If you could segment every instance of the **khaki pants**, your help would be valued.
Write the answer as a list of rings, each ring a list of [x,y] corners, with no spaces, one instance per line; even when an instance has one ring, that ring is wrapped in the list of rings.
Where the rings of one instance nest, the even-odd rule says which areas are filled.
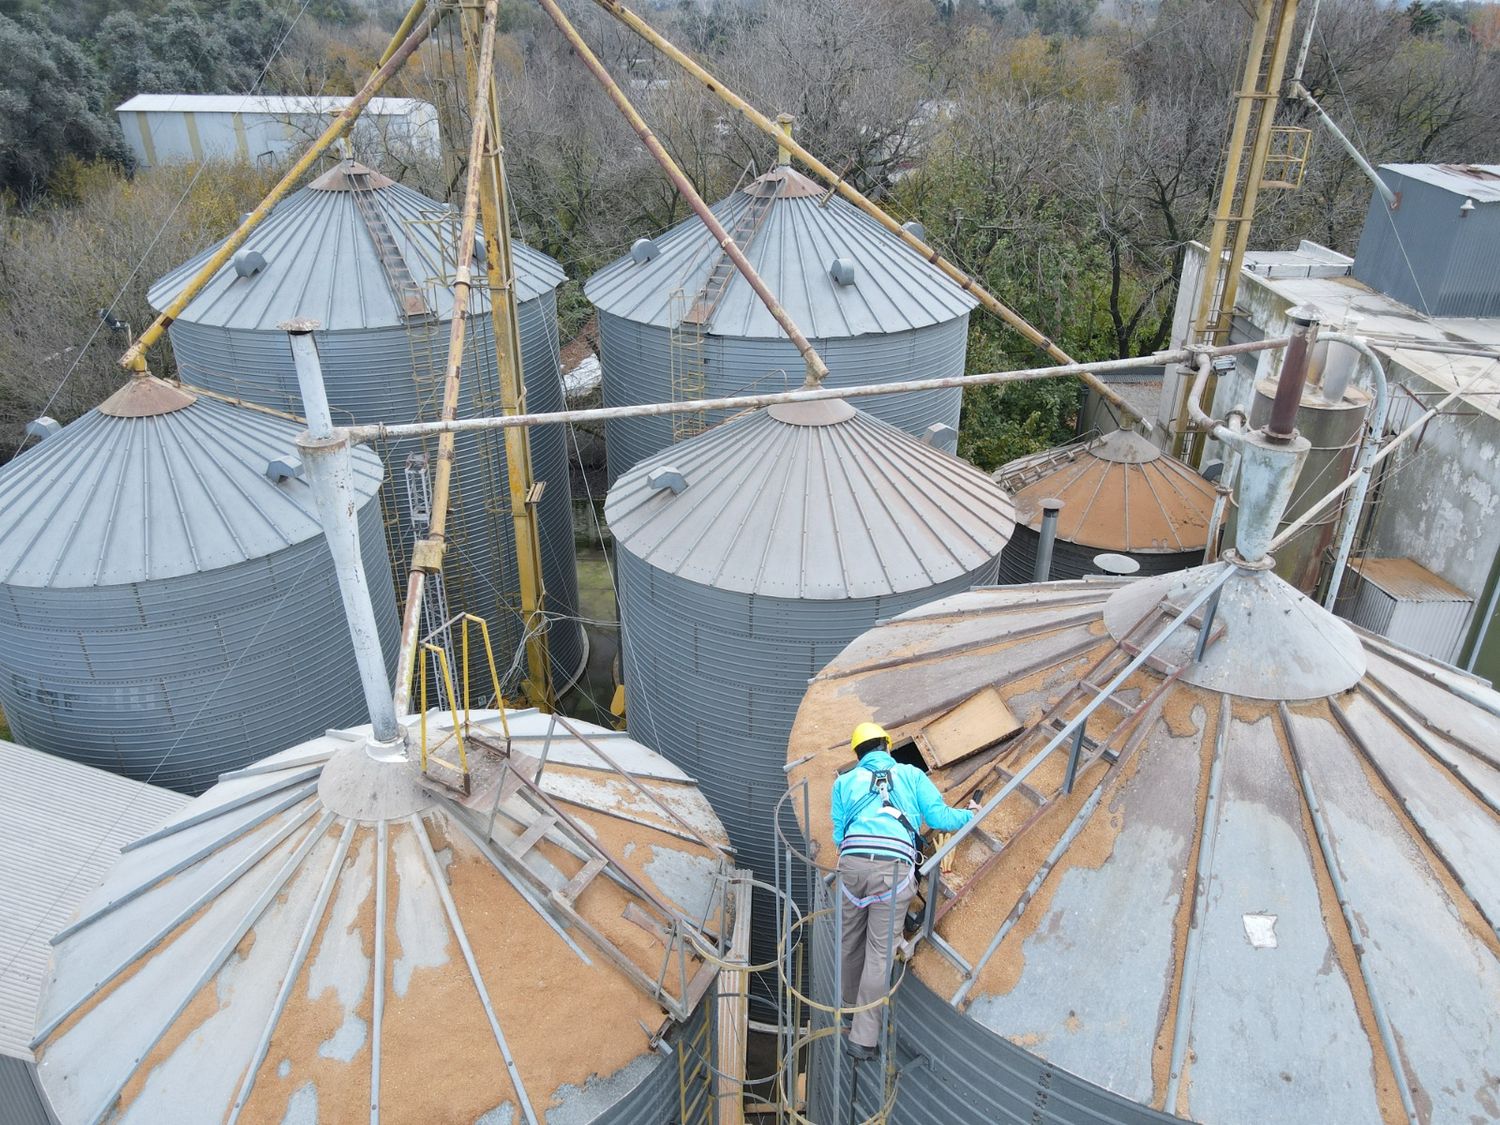
[[[860,1006],[881,998],[889,991],[894,942],[902,938],[906,910],[917,890],[912,866],[900,861],[873,859],[850,855],[839,858],[838,868],[845,895],[840,891],[842,916],[842,1003],[846,1006]],[[872,1048],[877,1045],[884,1008],[878,1007],[854,1015],[850,1036],[852,1043]],[[879,898],[862,907],[850,901],[850,895],[859,900]]]

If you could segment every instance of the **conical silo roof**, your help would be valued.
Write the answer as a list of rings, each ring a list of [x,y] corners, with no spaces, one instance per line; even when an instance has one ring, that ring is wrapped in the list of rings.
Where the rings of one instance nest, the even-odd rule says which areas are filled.
[[[177,319],[195,324],[239,330],[274,330],[278,324],[297,318],[316,318],[325,332],[405,325],[410,317],[396,293],[408,283],[415,286],[429,312],[443,320],[451,316],[455,234],[459,217],[450,207],[347,160],[285,199],[249,236],[233,260],[220,269]],[[554,289],[565,279],[561,267],[549,257],[513,241],[517,302],[525,302]],[[151,286],[147,297],[155,309],[164,309],[222,244],[222,240],[160,278]],[[485,286],[475,286],[471,303],[473,313],[489,309]],[[373,231],[383,227],[394,249],[382,250]],[[365,210],[378,218],[374,230]]]
[[[839,197],[822,202],[826,191],[799,172],[783,165],[761,176],[711,208],[718,220],[746,246],[746,256],[802,331],[815,340],[904,331],[944,323],[966,315],[978,302],[895,237]],[[599,310],[639,324],[675,327],[684,315],[672,296],[680,290],[690,299],[701,290],[721,258],[720,248],[703,222],[693,215],[654,240],[651,254],[628,254],[593,275],[584,286],[587,297]],[[785,335],[737,270],[730,277],[711,319],[711,332],[720,336],[778,338]],[[853,275],[848,284],[838,283],[829,270],[836,258],[852,262]],[[771,200],[751,232],[736,226],[742,215]]]
[[[960,848],[936,931],[946,942],[923,942],[895,1001],[898,1033],[914,1045],[943,1043],[922,1083],[903,1083],[894,1121],[993,1122],[1045,1101],[1064,1119],[1105,1121],[1324,1122],[1493,1120],[1497,1115],[1494,1043],[1500,1040],[1500,882],[1493,861],[1500,844],[1500,695],[1482,683],[1349,627],[1267,570],[1234,569],[1221,593],[1201,661],[1193,661],[1203,619],[1194,614],[1094,713],[1076,787],[1061,792],[1069,739],[1000,804]],[[979,589],[921,608],[863,635],[817,678],[800,711],[789,754],[821,810],[853,723],[873,716],[901,740],[979,692],[997,690],[1027,728],[1020,736],[931,775],[954,803],[976,785],[997,787],[1035,761],[1059,726],[1097,696],[1087,682],[1102,683],[1220,578],[1227,563],[1126,583],[1100,581]],[[932,1101],[961,1081],[969,1092],[961,1104]],[[808,827],[829,856],[825,819]]]
[[[679,1106],[679,1034],[648,988],[668,966],[665,994],[686,1003],[694,1028],[704,1019],[702,962],[690,958],[682,977],[649,895],[679,919],[720,923],[722,831],[689,779],[650,751],[614,732],[529,711],[508,712],[508,736],[495,711],[474,712],[468,754],[476,779],[470,798],[428,781],[405,760],[376,760],[367,746],[369,726],[329,733],[231,774],[152,833],[126,846],[122,859],[54,943],[51,973],[38,1014],[37,1073],[61,1125],[109,1119],[175,1125],[207,1121],[616,1122],[669,1119]],[[428,735],[452,738],[452,727],[433,713]],[[594,845],[613,858],[602,871],[592,865]]]
[[[995,474],[995,480],[1014,488],[1018,523],[1035,531],[1042,527],[1041,501],[1051,498],[1064,502],[1057,523],[1057,539],[1094,549],[1125,554],[1203,552],[1215,496],[1214,486],[1184,463],[1164,453],[1135,431],[1117,430],[1076,447],[1044,453],[1009,463]]]
[[[97,408],[9,463],[0,474],[0,584],[48,589],[121,585],[207,572],[266,557],[323,535],[310,487],[297,475],[273,481],[266,472],[273,462],[293,462],[300,427],[289,421],[195,394],[160,379],[136,376]],[[354,481],[361,505],[379,490],[385,472],[376,454],[362,448],[354,452]]]
[[[735,593],[808,600],[867,599],[933,587],[986,567],[1003,547],[1014,524],[1010,500],[974,467],[838,400],[772,406],[734,420],[639,464],[610,490],[605,515],[616,543],[648,566],[706,586]]]

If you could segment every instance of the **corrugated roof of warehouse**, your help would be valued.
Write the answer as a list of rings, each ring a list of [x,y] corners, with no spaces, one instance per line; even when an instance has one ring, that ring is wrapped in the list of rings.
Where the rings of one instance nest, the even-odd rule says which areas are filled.
[[[899,240],[841,198],[820,202],[825,190],[800,173],[781,166],[711,207],[723,226],[732,229],[735,217],[752,202],[751,190],[780,184],[778,195],[745,252],[747,257],[801,330],[811,338],[823,339],[902,331],[950,321],[971,312],[978,302]],[[678,324],[683,313],[672,295],[678,290],[690,296],[700,291],[720,253],[710,230],[694,215],[654,239],[658,253],[648,262],[638,264],[629,253],[597,272],[584,284],[587,297],[601,311],[635,322],[667,327]],[[759,338],[784,338],[785,334],[741,275],[733,273],[712,320],[714,335]],[[835,258],[853,258],[856,269],[854,284],[838,285],[828,271]]]
[[[0,468],[0,584],[40,588],[79,588],[151,581],[218,569],[265,557],[324,534],[309,485],[297,476],[274,483],[264,474],[270,460],[296,458],[297,424],[190,392],[152,377],[134,378],[101,405]],[[362,505],[380,489],[385,469],[374,452],[360,447],[353,454],[355,492]]]
[[[266,264],[250,277],[240,277],[232,261],[221,267],[176,320],[243,331],[275,331],[280,323],[296,318],[312,317],[327,331],[404,327],[408,324],[348,185],[348,173],[369,170],[351,161],[341,163],[286,199],[249,235],[239,253],[259,252]],[[448,206],[372,172],[373,196],[381,203],[385,219],[414,280],[423,287],[439,318],[447,320],[452,310],[453,240],[459,216]],[[553,290],[566,279],[560,264],[544,254],[513,240],[517,301],[524,303]],[[159,312],[167,307],[223,243],[223,239],[153,282],[148,300]],[[488,292],[482,284],[472,290],[471,313],[488,310]]]
[[[1500,202],[1500,164],[1417,164],[1389,163],[1379,166],[1406,177],[1436,186],[1474,199],[1478,203]]]
[[[0,739],[0,786],[5,794],[5,815],[0,818],[0,850],[8,861],[0,865],[0,967],[0,1054],[29,1059],[40,990],[48,974],[52,937],[98,887],[118,859],[122,845],[152,829],[189,802],[189,797]]]
[[[136,95],[115,107],[115,112],[183,112],[277,114],[338,113],[353,99],[339,96],[275,96],[148,93]],[[431,104],[419,99],[384,97],[371,98],[364,112],[375,115],[401,115]]]

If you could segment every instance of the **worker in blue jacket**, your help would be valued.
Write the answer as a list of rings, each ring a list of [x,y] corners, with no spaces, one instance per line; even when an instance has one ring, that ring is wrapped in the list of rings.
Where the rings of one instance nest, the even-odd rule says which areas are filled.
[[[940,791],[921,769],[896,762],[890,753],[890,735],[876,723],[864,722],[855,727],[850,742],[859,764],[835,779],[831,800],[833,839],[839,850],[838,872],[842,896],[842,1005],[856,1008],[881,998],[889,989],[893,941],[902,934],[907,907],[916,893],[916,867],[919,860],[918,839],[923,822],[931,831],[953,832],[970,822],[974,803],[967,810],[948,807]],[[882,1011],[877,1007],[854,1015],[845,1049],[857,1059],[874,1057]]]

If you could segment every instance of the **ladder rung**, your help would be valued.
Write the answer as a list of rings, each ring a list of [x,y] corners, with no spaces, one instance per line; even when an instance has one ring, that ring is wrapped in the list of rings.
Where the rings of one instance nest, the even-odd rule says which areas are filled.
[[[1106,694],[1104,686],[1088,680],[1080,680],[1079,687],[1089,691],[1098,696],[1103,697],[1106,702],[1124,712],[1129,716],[1133,716],[1140,711],[1138,707],[1124,702],[1116,697],[1113,693]],[[1054,724],[1066,725],[1061,724],[1060,720],[1054,719]]]
[[[554,897],[571,906],[575,900],[582,892],[603,870],[608,864],[608,860],[601,856],[597,856],[587,861],[584,865],[563,888],[554,893]]]
[[[557,823],[556,818],[549,814],[541,814],[522,835],[507,846],[507,851],[516,858],[520,858],[533,848]]]
[[[1170,664],[1155,656],[1147,657],[1146,664],[1154,670],[1165,675],[1174,676],[1180,672],[1180,666]],[[1143,646],[1122,639],[1119,643],[1121,648],[1133,657],[1139,656],[1143,650]]]
[[[1033,787],[1023,782],[1014,790],[1038,806],[1044,803],[1044,798]],[[1013,775],[1002,767],[997,765],[994,771],[1003,784],[1009,784],[1013,779]]]

